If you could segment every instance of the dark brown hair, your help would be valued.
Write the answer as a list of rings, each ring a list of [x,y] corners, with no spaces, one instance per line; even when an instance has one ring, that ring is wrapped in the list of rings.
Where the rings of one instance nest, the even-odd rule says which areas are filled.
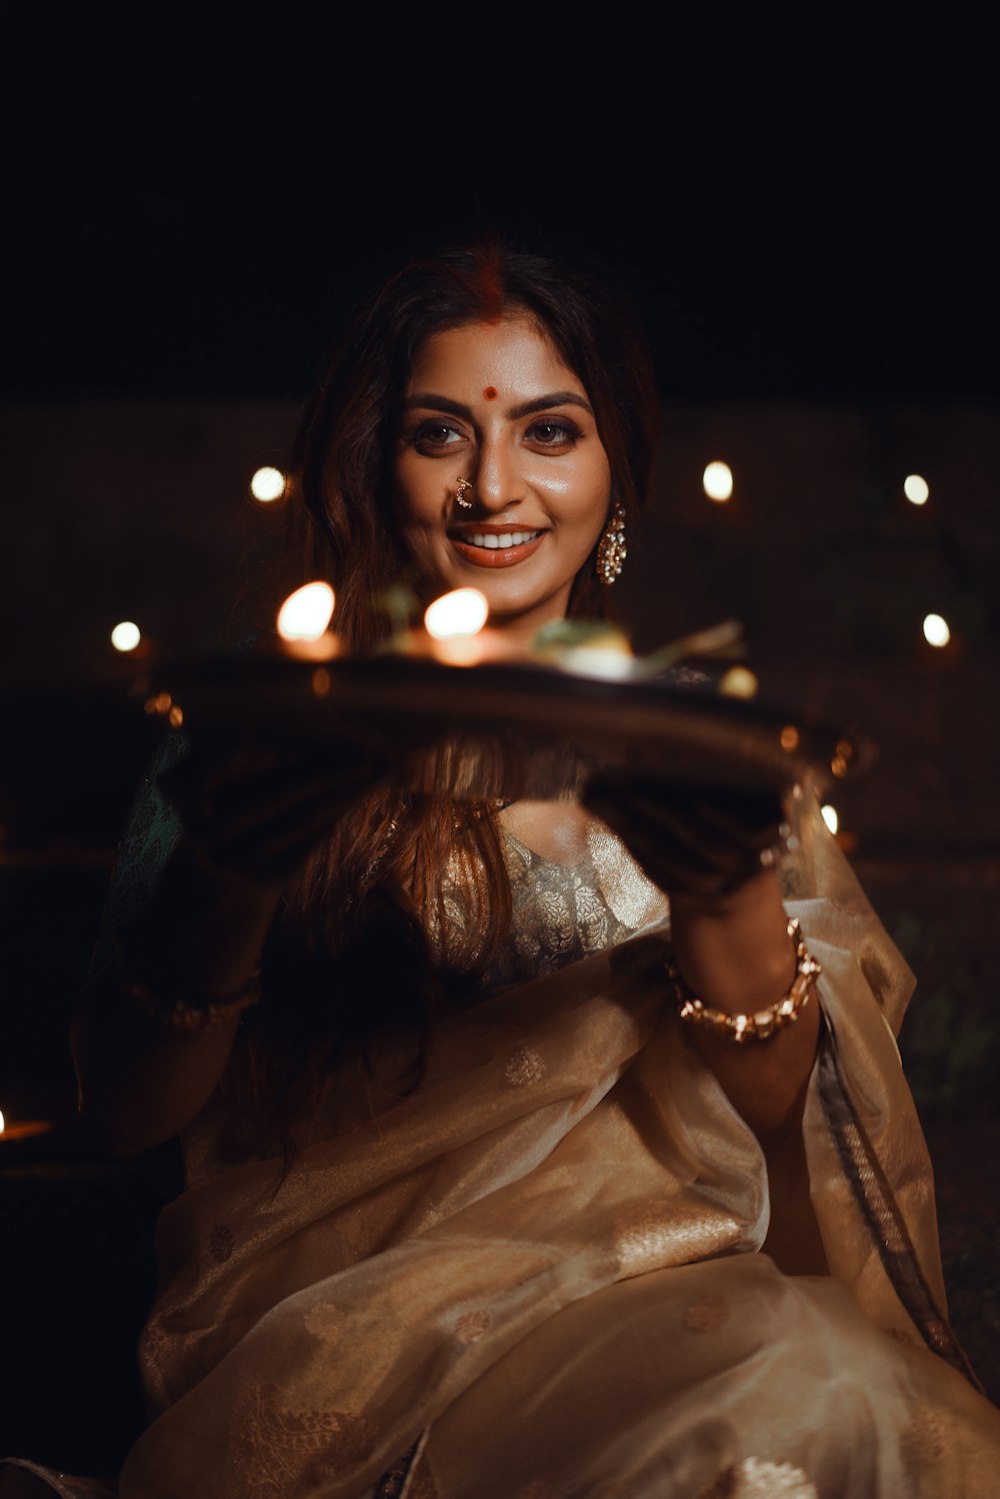
[[[649,352],[634,310],[604,267],[527,251],[491,238],[412,261],[389,277],[362,308],[336,348],[303,413],[298,440],[293,491],[300,521],[305,522],[308,577],[327,576],[337,592],[337,631],[355,653],[372,649],[389,633],[383,594],[411,572],[393,521],[391,464],[399,402],[415,356],[431,336],[448,329],[527,312],[587,390],[612,473],[612,494],[630,515],[647,497],[658,411]],[[445,797],[410,798],[385,785],[356,806],[315,856],[287,902],[265,960],[265,987],[273,992],[258,1018],[269,1045],[255,1047],[265,1097],[275,1098],[273,1057],[296,1084],[281,1091],[289,1105],[314,1095],[331,1067],[332,1050],[350,1045],[369,1061],[380,1037],[409,1030],[417,1041],[413,1078],[418,1077],[434,1015],[495,958],[510,925],[511,894],[493,807],[458,807]],[[598,583],[593,553],[576,578],[568,605],[571,618],[606,617],[609,590]],[[449,932],[441,905],[442,880],[449,865],[463,883],[469,920]],[[440,939],[432,955],[427,935],[429,922]],[[288,1045],[274,1049],[276,1027]]]
[[[470,247],[452,249],[410,263],[392,275],[363,309],[336,350],[303,415],[297,449],[296,488],[311,525],[310,562],[338,591],[337,628],[355,650],[369,648],[385,633],[386,619],[377,602],[386,585],[408,570],[393,523],[390,463],[398,403],[416,354],[433,334],[470,323],[498,321],[505,315],[527,312],[581,381],[593,405],[599,433],[610,463],[613,493],[629,515],[644,501],[650,478],[657,411],[649,351],[630,302],[613,285],[607,270],[520,251],[493,237]],[[608,591],[597,582],[592,556],[577,578],[570,604],[570,617],[602,617],[608,608]]]

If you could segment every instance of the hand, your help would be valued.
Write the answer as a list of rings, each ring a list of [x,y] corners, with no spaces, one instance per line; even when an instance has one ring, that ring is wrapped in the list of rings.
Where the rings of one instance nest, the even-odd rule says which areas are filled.
[[[650,879],[670,895],[710,903],[726,898],[776,863],[776,855],[788,833],[784,806],[777,792],[679,788],[649,779],[637,779],[622,771],[596,776],[585,793],[584,804],[618,834]]]
[[[179,812],[189,845],[208,869],[264,887],[278,887],[286,883],[353,802],[372,789],[391,767],[389,753],[382,747],[346,743],[305,747],[236,739],[216,733],[199,737],[189,755],[161,778],[162,787]]]

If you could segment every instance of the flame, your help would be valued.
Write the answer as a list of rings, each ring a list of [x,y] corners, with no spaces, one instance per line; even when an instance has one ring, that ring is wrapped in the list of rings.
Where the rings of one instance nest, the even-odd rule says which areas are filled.
[[[6,1128],[6,1124],[4,1116],[2,1111],[0,1111],[0,1133],[4,1132]]]
[[[289,641],[316,641],[325,633],[332,617],[335,603],[334,591],[326,581],[316,581],[302,586],[287,597],[279,610],[277,618],[277,630],[282,639]]]
[[[488,603],[485,595],[475,588],[468,587],[455,590],[439,597],[428,606],[424,616],[424,623],[428,633],[435,639],[445,639],[456,636],[472,636],[482,630],[488,616]]]

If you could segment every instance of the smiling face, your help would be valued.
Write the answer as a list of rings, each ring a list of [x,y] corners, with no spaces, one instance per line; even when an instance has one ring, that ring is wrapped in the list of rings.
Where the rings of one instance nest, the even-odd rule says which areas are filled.
[[[491,625],[531,636],[543,623],[565,616],[573,582],[607,523],[612,474],[587,393],[534,321],[526,315],[507,317],[495,324],[469,324],[431,336],[416,356],[404,394],[395,455],[395,516],[406,548],[433,592],[474,585],[488,597]],[[471,505],[457,503],[462,478],[472,485],[463,496]]]

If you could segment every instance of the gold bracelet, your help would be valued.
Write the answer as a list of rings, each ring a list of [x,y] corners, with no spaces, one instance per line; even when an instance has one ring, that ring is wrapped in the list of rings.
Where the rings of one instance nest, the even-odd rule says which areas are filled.
[[[816,978],[822,971],[820,964],[809,956],[797,919],[789,918],[786,931],[792,940],[796,961],[796,975],[787,994],[775,1004],[752,1014],[737,1013],[731,1014],[706,1006],[689,988],[672,958],[665,965],[677,996],[679,1018],[692,1024],[708,1026],[739,1044],[751,1040],[762,1041],[768,1039],[778,1031],[795,1023],[808,1003]]]
[[[259,972],[255,971],[245,982],[229,994],[214,1000],[194,1002],[185,995],[174,994],[168,1001],[164,999],[163,993],[141,982],[127,981],[122,984],[122,991],[139,1009],[167,1028],[190,1032],[215,1030],[225,1022],[258,1003],[260,998]]]

